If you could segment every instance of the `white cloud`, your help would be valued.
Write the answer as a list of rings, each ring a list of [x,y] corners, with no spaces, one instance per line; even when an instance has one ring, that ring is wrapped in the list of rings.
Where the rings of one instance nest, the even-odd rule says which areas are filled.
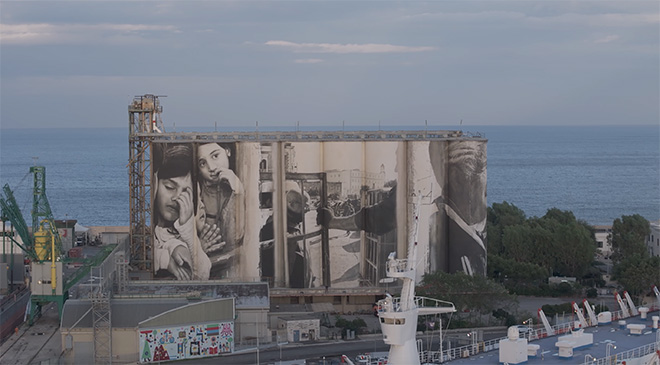
[[[150,25],[140,24],[63,24],[34,23],[30,24],[3,24],[0,28],[0,41],[4,44],[71,44],[88,43],[92,42],[97,43],[107,40],[117,39],[117,36],[134,36],[139,35],[145,32],[159,32],[168,31],[174,33],[179,32],[177,28],[173,26]]]
[[[265,45],[281,47],[287,48],[297,53],[335,53],[339,54],[362,53],[400,53],[421,52],[434,50],[436,47],[418,47],[400,46],[388,44],[375,44],[371,43],[365,44],[350,44],[316,43],[300,43],[278,40],[266,41]]]
[[[311,58],[309,59],[298,59],[294,60],[295,63],[306,64],[312,64],[324,62],[322,61],[324,60],[315,58]]]
[[[616,35],[609,35],[607,36],[596,40],[593,42],[598,44],[602,43],[609,43],[617,40],[620,39],[620,36]]]

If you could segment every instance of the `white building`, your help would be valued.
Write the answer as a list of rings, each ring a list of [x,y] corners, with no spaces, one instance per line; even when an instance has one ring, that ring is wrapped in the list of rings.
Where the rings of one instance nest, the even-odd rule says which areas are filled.
[[[646,243],[648,251],[651,256],[660,256],[660,220],[656,221],[650,221],[650,233],[647,238]]]
[[[320,335],[320,319],[308,314],[298,314],[300,315],[280,316],[277,319],[277,332],[278,338],[286,339],[289,342],[302,342],[318,340]]]
[[[597,242],[598,252],[605,258],[609,258],[612,252],[612,242],[611,244],[612,226],[610,225],[595,225],[593,227],[595,231],[595,238]]]

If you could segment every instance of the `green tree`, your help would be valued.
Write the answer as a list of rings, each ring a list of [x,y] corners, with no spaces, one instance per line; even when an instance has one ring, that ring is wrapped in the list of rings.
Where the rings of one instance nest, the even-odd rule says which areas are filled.
[[[527,282],[537,284],[546,280],[549,274],[547,269],[532,262],[519,262],[511,258],[503,256],[488,254],[488,266],[489,276],[502,281],[505,279],[513,281],[516,285],[519,282]]]
[[[566,276],[582,277],[588,270],[591,265],[597,247],[593,231],[583,222],[578,221],[571,212],[554,209],[550,209],[542,219],[546,228],[552,232],[554,245],[552,255],[554,261],[552,264],[553,271],[561,275]]]
[[[569,211],[563,211],[557,208],[551,208],[546,211],[546,214],[542,217],[545,219],[550,219],[558,222],[563,225],[571,224],[577,221],[573,213]]]
[[[643,295],[650,291],[653,285],[660,283],[660,257],[651,257],[647,254],[644,255],[637,253],[626,257],[613,267],[613,277],[633,296],[638,296]]]
[[[359,333],[361,329],[367,327],[366,322],[361,318],[357,318],[353,320],[348,320],[337,315],[336,319],[335,326],[342,329],[342,333],[344,333],[346,329],[349,329]]]
[[[488,314],[492,315],[493,311],[499,308],[509,309],[515,305],[515,297],[509,294],[507,290],[500,284],[494,281],[478,275],[472,276],[459,272],[452,274],[440,271],[432,273],[426,274],[421,283],[416,290],[419,295],[446,301],[452,302],[459,312],[477,312],[478,321],[482,314]]]
[[[596,242],[592,231],[586,223],[578,221],[571,212],[564,211],[555,208],[548,210],[546,215],[541,218],[533,217],[520,224],[511,225],[503,227],[501,239],[501,255],[519,262],[529,262],[546,268],[552,271],[552,274],[581,277],[590,267],[596,248]]]
[[[504,202],[500,204],[495,203],[488,210],[488,257],[489,277],[505,283],[506,287],[518,293],[534,294],[549,290],[545,280],[548,275],[574,276],[580,278],[591,273],[593,258],[597,247],[593,228],[585,222],[577,219],[572,212],[553,208],[549,209],[543,217],[526,217],[524,212],[512,204]]]
[[[623,216],[614,220],[612,228],[612,247],[613,253],[611,256],[615,264],[625,259],[626,257],[639,255],[641,257],[646,257],[648,254],[645,242],[646,237],[650,234],[650,225],[648,221],[640,215],[636,214],[631,216]]]
[[[502,203],[493,203],[491,207],[488,208],[488,221],[495,225],[506,226],[516,225],[524,223],[526,219],[525,213],[519,208],[514,205],[505,201]]]
[[[592,288],[605,286],[605,282],[602,272],[597,266],[600,263],[594,262],[589,268],[587,272],[580,278],[582,284]]]
[[[558,314],[573,313],[572,303],[566,302],[568,303],[556,304],[553,305],[549,304],[544,304],[541,308],[547,317],[552,317]]]
[[[487,214],[487,227],[488,247],[489,253],[499,254],[503,254],[502,238],[505,228],[511,226],[516,226],[524,223],[526,219],[525,213],[514,205],[505,201],[502,203],[493,203],[492,207],[488,207]]]

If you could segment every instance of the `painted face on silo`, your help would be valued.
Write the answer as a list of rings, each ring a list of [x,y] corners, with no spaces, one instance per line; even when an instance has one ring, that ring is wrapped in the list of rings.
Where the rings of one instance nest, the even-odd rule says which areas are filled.
[[[158,187],[157,194],[155,199],[156,203],[156,207],[162,219],[166,222],[174,222],[179,218],[180,212],[180,203],[181,196],[184,191],[189,191],[192,184],[191,176],[188,174],[183,176],[167,178],[158,180]]]
[[[475,224],[485,220],[487,211],[486,180],[486,144],[478,141],[462,141],[449,144],[449,160],[448,173],[450,194],[454,208],[468,224]]]
[[[487,210],[486,181],[486,143],[479,141],[453,141],[448,143],[430,142],[429,149],[431,165],[435,176],[442,189],[445,200],[461,217],[467,224],[476,224],[484,221]]]
[[[188,203],[192,201],[192,185],[191,174],[192,150],[189,145],[178,144],[167,146],[163,154],[163,161],[156,174],[157,178],[156,194],[154,198],[155,208],[163,224],[168,224],[172,223],[178,219],[181,213],[181,206],[193,208]]]
[[[216,184],[220,182],[220,173],[225,170],[229,169],[229,158],[227,150],[216,143],[209,143],[207,144],[203,144],[198,147],[198,168],[201,176],[205,182]]]

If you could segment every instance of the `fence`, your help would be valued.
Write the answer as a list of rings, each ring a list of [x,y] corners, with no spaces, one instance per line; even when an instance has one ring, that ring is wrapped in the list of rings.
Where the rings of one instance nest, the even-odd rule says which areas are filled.
[[[649,344],[627,351],[615,354],[608,357],[597,359],[594,358],[590,359],[585,358],[584,364],[600,365],[604,365],[619,364],[624,360],[629,359],[636,358],[648,355],[660,350],[660,341],[656,341],[656,342]]]
[[[89,274],[90,274],[90,283],[83,283],[79,284],[79,290],[82,292],[94,293],[95,292],[103,292],[111,288],[116,274],[116,265],[115,254],[120,251],[128,252],[128,241],[124,241],[116,245],[110,254],[106,257],[102,263],[91,267]]]
[[[475,343],[459,347],[447,349],[441,351],[420,351],[420,359],[421,363],[443,362],[466,357],[473,356],[482,352],[486,352],[499,349],[499,342],[508,337],[499,338]],[[653,343],[629,351],[616,354],[608,358],[594,359],[589,362],[585,361],[585,364],[603,365],[606,364],[616,364],[621,360],[647,355],[655,351],[660,351],[660,338]],[[538,328],[527,333],[526,337],[529,342],[550,336],[545,328]],[[552,326],[555,335],[561,335],[569,332],[573,329],[574,325],[571,321],[570,323],[563,323]],[[612,321],[623,319],[622,311],[614,311],[612,314]],[[658,309],[654,307],[649,309],[649,313]]]

